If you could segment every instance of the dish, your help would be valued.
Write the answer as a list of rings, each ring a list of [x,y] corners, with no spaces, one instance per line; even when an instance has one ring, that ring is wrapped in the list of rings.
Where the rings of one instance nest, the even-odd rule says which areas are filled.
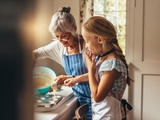
[[[35,95],[46,95],[44,94],[48,93],[49,89],[50,89],[52,84],[56,84],[55,83],[54,79],[56,78],[56,74],[51,68],[44,66],[36,66],[35,68],[34,66],[33,73],[33,79],[34,89]]]

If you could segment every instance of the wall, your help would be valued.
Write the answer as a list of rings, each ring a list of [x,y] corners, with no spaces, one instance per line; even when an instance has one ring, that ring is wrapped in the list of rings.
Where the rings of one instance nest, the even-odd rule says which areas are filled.
[[[36,13],[35,28],[35,38],[36,40],[34,42],[34,49],[39,48],[37,47],[43,46],[51,42],[52,42],[52,35],[49,33],[48,28],[49,24],[53,14],[59,10],[62,6],[70,6],[71,8],[71,12],[75,18],[77,22],[77,26],[78,30],[77,30],[79,33],[79,0],[46,0],[48,1],[43,0],[39,0],[37,3]],[[43,65],[51,67],[56,73],[57,75],[64,74],[65,74],[64,70],[60,65],[49,59],[42,59],[44,60],[40,60],[35,64],[38,65]]]
[[[134,82],[129,89],[129,100],[130,102],[133,106],[133,110],[130,116],[129,120],[160,120],[159,112],[160,102],[160,96],[158,95],[158,91],[160,91],[160,53],[159,55],[160,48],[159,46],[160,42],[159,37],[159,33],[160,23],[159,25],[160,18],[160,14],[156,14],[158,13],[156,12],[160,10],[159,6],[160,2],[159,0],[155,0],[154,2],[151,0],[128,0],[127,9],[128,7],[127,18],[127,41],[126,56],[128,61],[130,65],[130,69],[131,77],[135,80]]]
[[[65,6],[70,6],[71,8],[71,14],[75,17],[77,25],[77,30],[79,34],[80,29],[79,24],[80,26],[79,20],[80,22],[80,13],[79,15],[80,11],[79,5],[80,6],[79,0],[52,0],[54,1],[54,5],[53,10],[56,12],[60,7]]]

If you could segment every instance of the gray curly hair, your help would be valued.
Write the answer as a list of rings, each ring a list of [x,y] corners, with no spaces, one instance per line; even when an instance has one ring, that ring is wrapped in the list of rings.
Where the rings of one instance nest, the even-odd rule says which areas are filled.
[[[69,32],[74,36],[78,35],[77,34],[76,32],[77,28],[75,19],[71,13],[70,15],[70,12],[71,8],[69,7],[62,7],[60,10],[53,15],[49,26],[49,30],[54,37],[54,34],[57,32]]]

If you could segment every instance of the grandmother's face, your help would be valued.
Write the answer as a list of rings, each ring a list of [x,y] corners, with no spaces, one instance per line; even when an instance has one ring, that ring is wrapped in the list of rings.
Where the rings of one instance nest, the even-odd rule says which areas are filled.
[[[65,32],[57,32],[56,31],[55,36],[65,47],[69,47],[67,46],[69,45],[71,41],[70,42],[71,37],[71,33],[67,32],[63,33]]]

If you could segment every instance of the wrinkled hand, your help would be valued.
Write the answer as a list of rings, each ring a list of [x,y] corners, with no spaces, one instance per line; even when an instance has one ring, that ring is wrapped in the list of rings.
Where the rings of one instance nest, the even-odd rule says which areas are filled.
[[[76,83],[74,82],[76,78],[69,78],[64,81],[64,85],[70,87],[75,86]]]
[[[89,70],[95,70],[96,68],[95,56],[94,58],[93,55],[91,52],[92,51],[87,51],[86,54],[87,60],[88,58],[87,65]]]
[[[59,75],[61,76],[58,76],[54,79],[57,84],[60,85],[64,85],[64,81],[68,79],[68,78],[72,78],[72,76],[63,75]],[[54,90],[51,88],[50,87],[49,92],[52,92]]]
[[[65,80],[69,78],[73,78],[71,76],[63,75],[59,75],[61,76],[57,76],[55,79],[56,83],[62,85],[63,85]]]

